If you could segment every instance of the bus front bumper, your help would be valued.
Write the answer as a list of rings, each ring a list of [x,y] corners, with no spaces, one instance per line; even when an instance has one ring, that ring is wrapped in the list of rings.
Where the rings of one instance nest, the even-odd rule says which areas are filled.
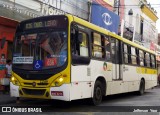
[[[14,85],[11,81],[10,83],[10,91],[11,97],[18,97],[33,98],[49,99],[63,100],[66,101],[70,101],[70,97],[69,99],[70,93],[70,85],[68,84],[63,84],[62,86],[58,87],[41,88],[33,88],[18,86]]]

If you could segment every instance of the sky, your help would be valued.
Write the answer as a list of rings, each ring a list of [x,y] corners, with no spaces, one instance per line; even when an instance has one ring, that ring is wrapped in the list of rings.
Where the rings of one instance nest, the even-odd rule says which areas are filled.
[[[150,3],[153,8],[157,11],[157,15],[159,19],[157,20],[156,25],[157,30],[158,28],[158,33],[160,33],[160,0],[147,0],[148,2],[149,3]]]

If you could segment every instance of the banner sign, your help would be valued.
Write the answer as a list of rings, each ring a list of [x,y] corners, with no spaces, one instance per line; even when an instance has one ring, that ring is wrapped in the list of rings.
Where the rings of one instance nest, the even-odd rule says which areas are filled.
[[[120,21],[120,17],[116,14],[110,11],[106,8],[104,8],[104,7],[100,5],[95,2],[93,2],[92,5],[92,9],[91,13],[92,11],[91,17],[91,21],[92,23],[104,28],[111,31],[112,32],[118,33],[118,30]]]
[[[112,6],[114,6],[114,0],[102,0]]]

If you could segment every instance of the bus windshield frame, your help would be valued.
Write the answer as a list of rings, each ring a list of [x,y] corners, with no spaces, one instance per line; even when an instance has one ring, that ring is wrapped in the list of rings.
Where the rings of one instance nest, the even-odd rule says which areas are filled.
[[[28,20],[20,23],[18,27],[15,35],[13,53],[13,70],[16,68],[22,70],[32,70],[30,71],[37,70],[50,70],[54,68],[59,68],[66,65],[68,61],[68,18],[64,16],[46,16],[48,17],[44,17],[33,19]]]

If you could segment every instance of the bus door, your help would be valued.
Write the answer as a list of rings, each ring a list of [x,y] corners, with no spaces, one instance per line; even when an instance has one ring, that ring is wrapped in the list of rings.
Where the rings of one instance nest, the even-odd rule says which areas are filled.
[[[82,98],[87,98],[91,96],[91,77],[90,73],[91,69],[90,64],[89,47],[89,36],[88,32],[89,30],[87,28],[76,25],[78,27],[73,27],[71,35],[71,45],[72,59],[71,74],[72,90],[73,94],[71,98],[74,99]],[[78,28],[80,29],[75,29]]]
[[[112,79],[115,80],[122,80],[122,76],[120,70],[121,69],[120,66],[121,55],[120,54],[120,49],[119,45],[120,47],[119,43],[120,44],[118,40],[113,38],[110,39],[111,43],[111,49],[112,61],[113,65],[112,66]]]
[[[138,52],[136,48],[124,43],[122,44],[123,46],[122,52],[123,51],[121,54],[123,54],[123,66],[122,64],[123,79],[125,81],[131,81],[136,80],[138,75],[136,71],[136,68],[138,67],[136,67],[138,63],[138,59],[137,58]]]

